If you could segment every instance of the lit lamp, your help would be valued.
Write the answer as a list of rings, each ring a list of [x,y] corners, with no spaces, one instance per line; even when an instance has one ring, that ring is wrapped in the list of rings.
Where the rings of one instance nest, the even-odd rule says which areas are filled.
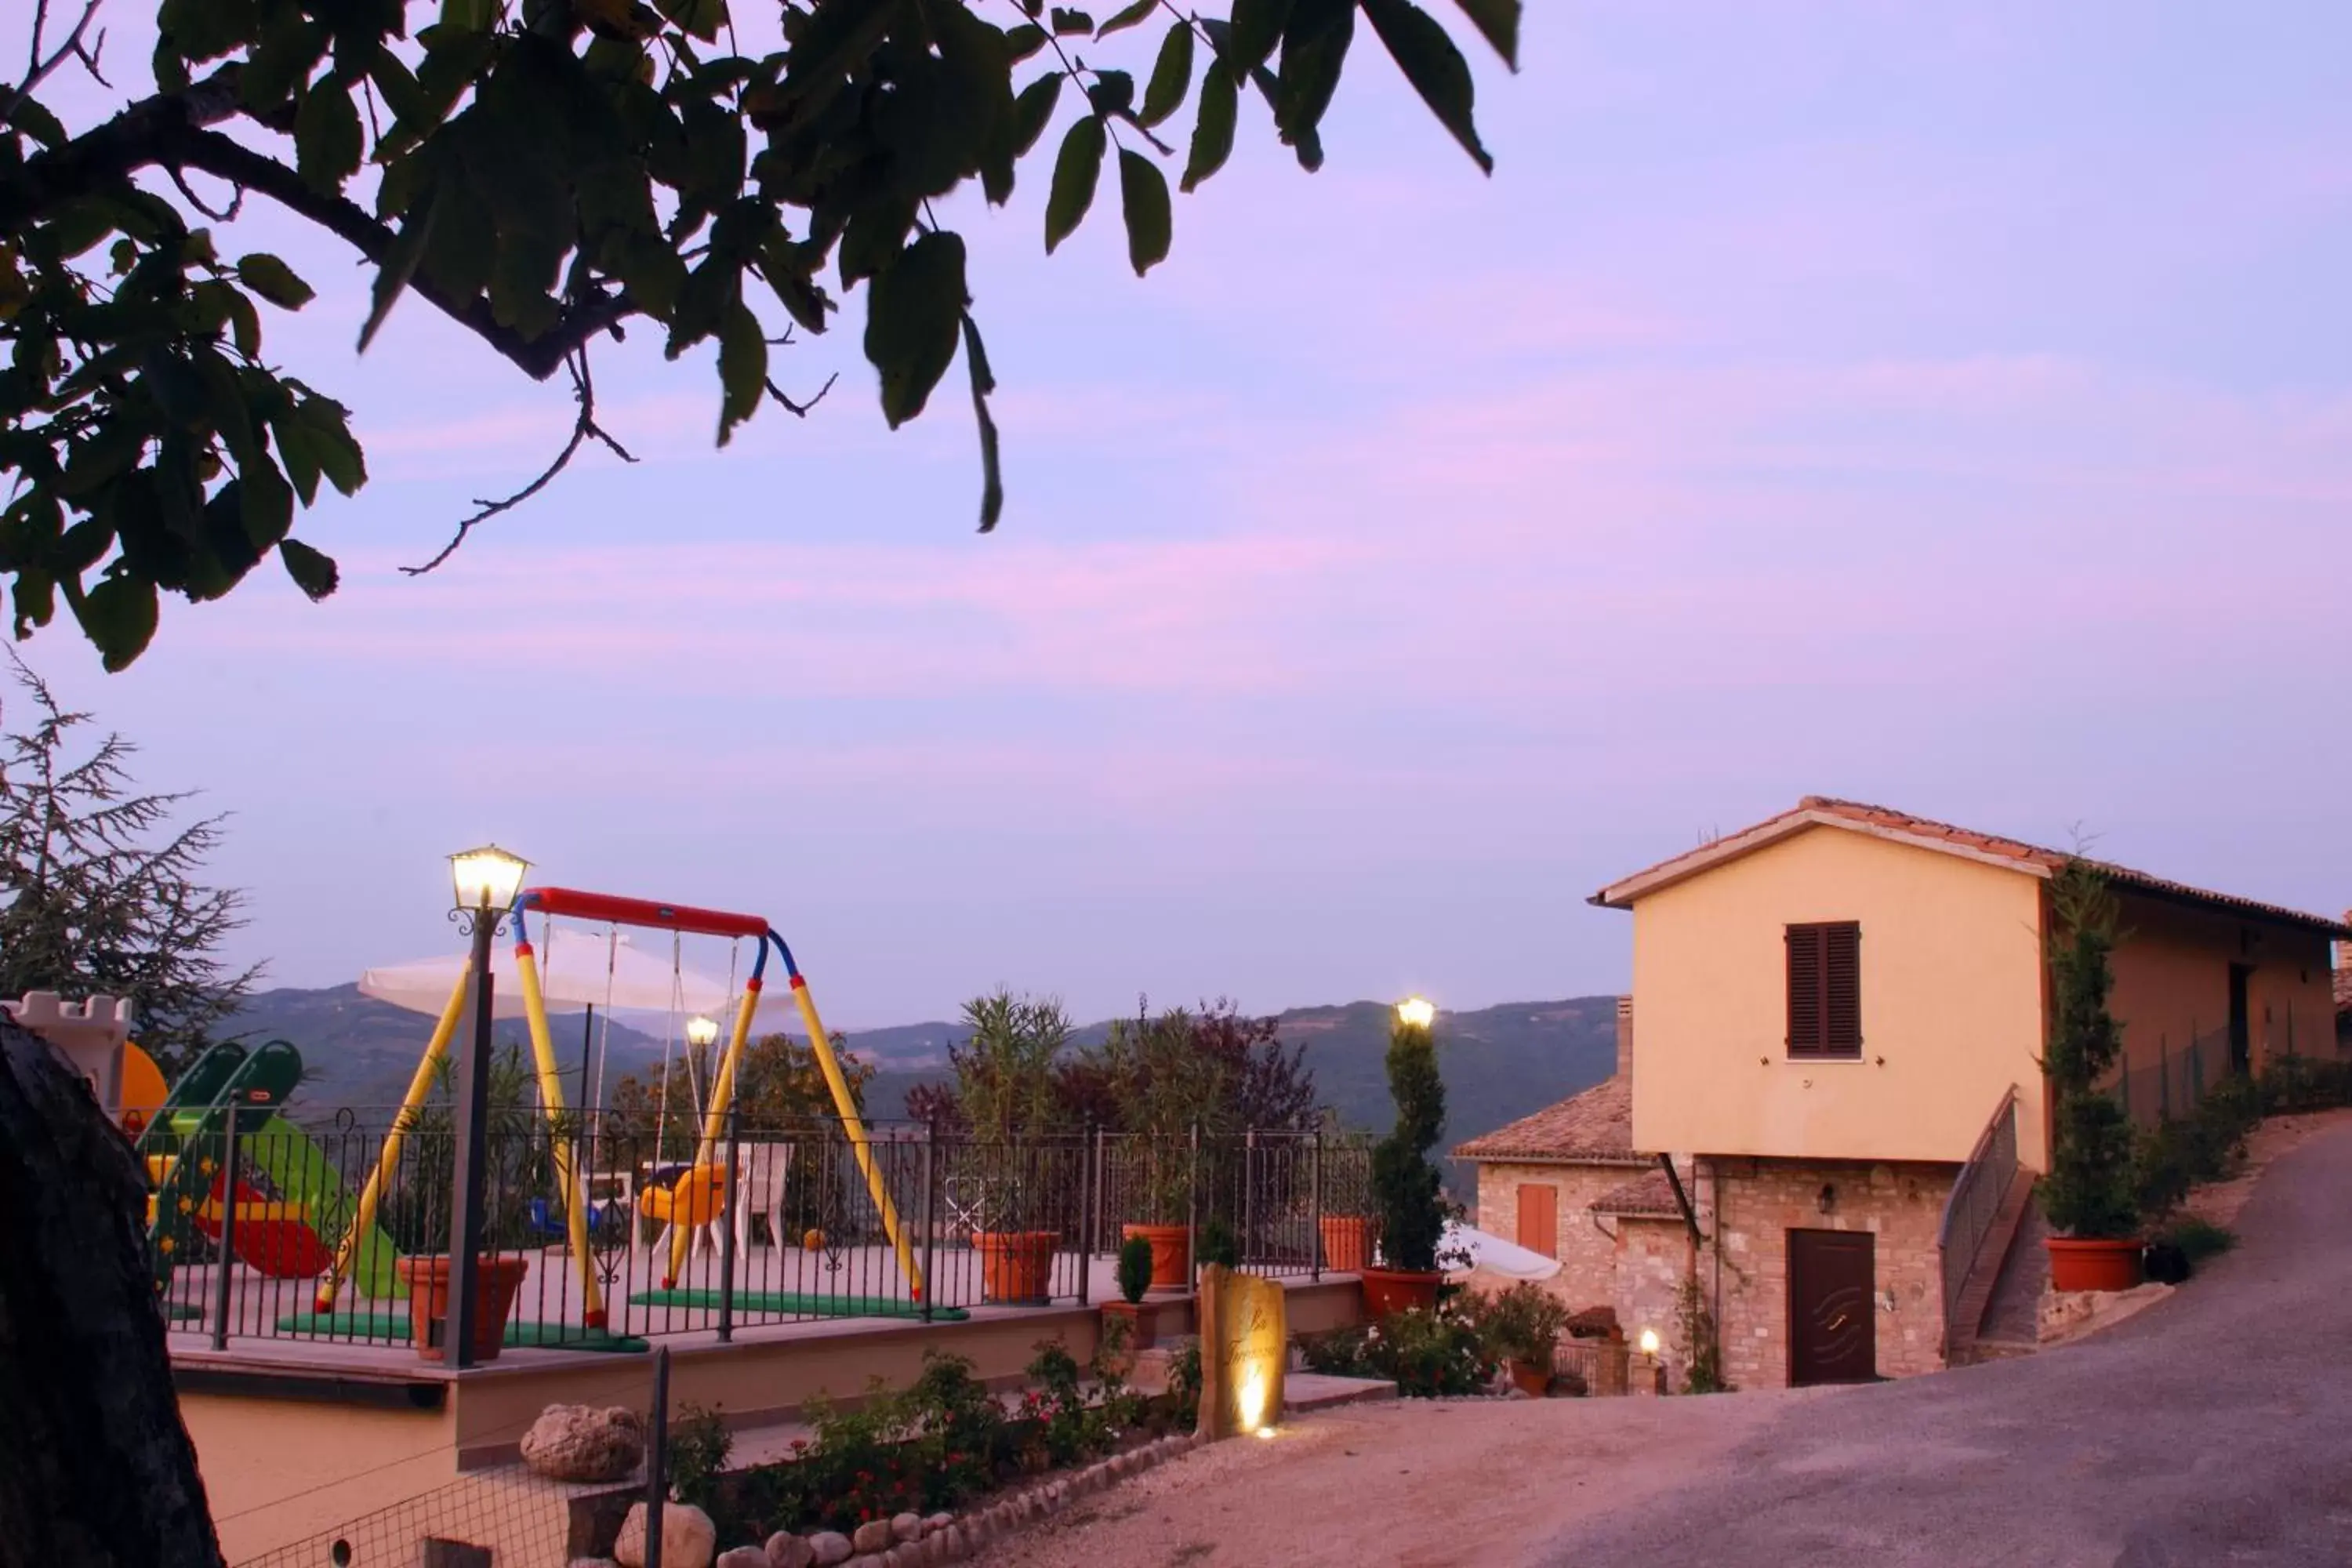
[[[697,1016],[688,1021],[684,1029],[688,1045],[696,1048],[707,1050],[716,1043],[719,1033],[719,1026],[715,1020],[704,1016]]]
[[[1409,1027],[1425,1029],[1433,1026],[1436,1012],[1435,1005],[1424,998],[1414,995],[1397,1005],[1396,1012],[1400,1023]]]
[[[1658,1363],[1661,1347],[1660,1337],[1654,1328],[1643,1328],[1638,1337],[1638,1347],[1642,1360],[1633,1392],[1647,1394],[1664,1393],[1663,1369]]]
[[[492,844],[449,856],[453,889],[453,916],[471,938],[470,981],[474,1003],[473,1025],[462,1047],[457,1075],[460,1090],[456,1107],[454,1193],[447,1273],[446,1362],[455,1368],[468,1368],[475,1361],[476,1279],[484,1234],[483,1177],[487,1163],[488,1089],[494,1010],[491,943],[521,889],[530,862]]]

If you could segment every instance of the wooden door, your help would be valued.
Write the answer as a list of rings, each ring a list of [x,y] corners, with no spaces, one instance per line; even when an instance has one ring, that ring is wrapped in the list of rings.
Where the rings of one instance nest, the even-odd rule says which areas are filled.
[[[1517,1245],[1549,1258],[1558,1258],[1558,1231],[1559,1187],[1549,1184],[1521,1184],[1517,1189]]]
[[[1790,1230],[1787,1234],[1789,1382],[1791,1386],[1875,1381],[1874,1238],[1869,1232]]]
[[[2243,1077],[2251,1072],[2251,1026],[2249,988],[2252,966],[2234,963],[2228,967],[2228,1037],[2231,1072]]]

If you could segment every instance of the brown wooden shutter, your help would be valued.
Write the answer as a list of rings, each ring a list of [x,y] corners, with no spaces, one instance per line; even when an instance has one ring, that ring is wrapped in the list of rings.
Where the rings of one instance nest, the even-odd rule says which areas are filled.
[[[1858,1057],[1863,1049],[1859,1005],[1859,925],[1849,922],[1823,927],[1823,1052],[1829,1056]]]
[[[1558,1258],[1558,1187],[1549,1184],[1522,1184],[1517,1189],[1517,1244],[1523,1247],[1547,1257]]]
[[[1855,921],[1791,925],[1786,928],[1788,963],[1788,1054],[1793,1057],[1859,1057],[1862,1045],[1859,1004],[1859,925]]]
[[[1791,925],[1786,929],[1788,1019],[1787,1051],[1791,1056],[1820,1055],[1823,1047],[1822,928],[1817,925]]]

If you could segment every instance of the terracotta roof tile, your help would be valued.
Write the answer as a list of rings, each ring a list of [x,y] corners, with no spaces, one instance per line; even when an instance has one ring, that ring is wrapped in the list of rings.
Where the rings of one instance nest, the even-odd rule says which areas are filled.
[[[1592,1213],[1622,1216],[1654,1216],[1680,1217],[1681,1211],[1664,1171],[1654,1169],[1642,1176],[1605,1193],[1588,1206]]]
[[[1974,854],[2016,861],[2053,871],[2073,858],[2067,853],[1995,835],[1982,833],[1878,805],[1821,795],[1804,796],[1795,808],[1730,837],[1742,837],[1761,834],[1791,819],[1810,816],[1828,816],[1916,838],[1944,841]],[[2095,858],[2089,860],[2120,888],[2273,920],[2343,937],[2352,937],[2352,924],[2238,896],[2216,892]],[[1687,859],[1704,864],[1714,844],[1671,858],[1619,882],[1635,882]],[[1604,900],[1606,889],[1592,901]]]
[[[1633,1150],[1630,1133],[1630,1085],[1624,1079],[1613,1077],[1598,1085],[1496,1130],[1467,1141],[1454,1151],[1455,1157],[1476,1161],[1528,1160],[1548,1162],[1636,1163],[1640,1158]]]

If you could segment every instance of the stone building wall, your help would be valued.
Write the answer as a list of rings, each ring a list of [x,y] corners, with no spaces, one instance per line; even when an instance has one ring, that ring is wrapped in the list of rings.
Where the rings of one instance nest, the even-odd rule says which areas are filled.
[[[1597,1226],[1589,1206],[1602,1194],[1624,1184],[1639,1169],[1621,1164],[1524,1163],[1482,1163],[1479,1169],[1476,1228],[1508,1243],[1519,1241],[1519,1189],[1523,1184],[1549,1188],[1556,1221],[1557,1252],[1564,1267],[1546,1285],[1576,1310],[1616,1301],[1617,1247],[1616,1237]]]
[[[1876,1369],[1881,1376],[1901,1376],[1941,1369],[1942,1363],[1942,1283],[1937,1232],[1958,1167],[1941,1164],[1800,1161],[1717,1157],[1703,1162],[1697,1203],[1703,1233],[1721,1240],[1719,1327],[1726,1376],[1738,1389],[1786,1386],[1789,1373],[1787,1233],[1792,1229],[1873,1232]],[[1701,1289],[1714,1295],[1716,1258],[1699,1259]],[[1823,1187],[1833,1189],[1830,1212],[1821,1209]]]
[[[1643,1329],[1654,1329],[1673,1364],[1680,1367],[1687,1358],[1677,1352],[1676,1294],[1695,1265],[1696,1250],[1681,1217],[1626,1216],[1609,1221],[1616,1228],[1614,1305],[1628,1341],[1637,1343]]]

